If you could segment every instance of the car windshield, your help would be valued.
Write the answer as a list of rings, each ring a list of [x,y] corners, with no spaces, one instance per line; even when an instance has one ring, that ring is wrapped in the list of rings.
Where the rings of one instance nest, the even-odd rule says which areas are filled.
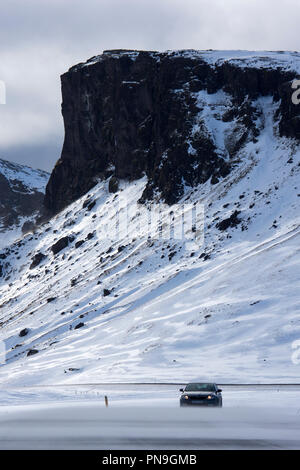
[[[216,390],[216,388],[214,384],[206,383],[191,383],[186,386],[185,391],[201,391],[205,392],[214,391]]]

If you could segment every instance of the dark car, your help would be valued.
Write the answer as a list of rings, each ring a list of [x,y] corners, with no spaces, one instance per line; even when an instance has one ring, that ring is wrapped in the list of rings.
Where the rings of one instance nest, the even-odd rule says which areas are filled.
[[[217,384],[211,383],[188,383],[184,389],[179,389],[182,393],[180,400],[180,406],[207,406],[222,407],[222,390],[218,388]]]

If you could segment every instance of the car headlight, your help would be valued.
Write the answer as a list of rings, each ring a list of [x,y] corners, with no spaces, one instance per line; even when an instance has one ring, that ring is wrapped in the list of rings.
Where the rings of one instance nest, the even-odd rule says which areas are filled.
[[[185,395],[184,397],[187,401],[189,398],[189,396]]]
[[[216,398],[212,395],[209,395],[207,398],[207,399],[211,400],[209,399],[213,399]]]

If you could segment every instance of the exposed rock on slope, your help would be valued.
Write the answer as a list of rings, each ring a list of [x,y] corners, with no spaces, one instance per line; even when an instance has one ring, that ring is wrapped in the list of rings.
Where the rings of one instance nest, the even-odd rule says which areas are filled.
[[[299,55],[266,53],[259,56],[249,53],[233,53],[227,58],[216,52],[183,51],[162,53],[154,52],[117,50],[104,53],[72,68],[62,76],[63,114],[65,126],[65,140],[61,157],[53,171],[46,192],[45,205],[50,212],[55,213],[91,189],[99,178],[114,177],[112,187],[116,187],[118,179],[136,180],[146,173],[148,182],[141,200],[152,199],[157,190],[168,204],[176,202],[183,194],[185,186],[193,187],[210,179],[215,184],[229,173],[242,145],[249,141],[255,141],[261,130],[256,126],[260,111],[255,105],[257,97],[271,95],[278,104],[279,129],[282,136],[300,138],[299,109],[291,103],[291,81],[298,74],[289,64],[299,62]],[[209,103],[209,95],[223,94],[223,102]],[[204,101],[210,106],[209,116]],[[219,146],[220,135],[224,145]]]

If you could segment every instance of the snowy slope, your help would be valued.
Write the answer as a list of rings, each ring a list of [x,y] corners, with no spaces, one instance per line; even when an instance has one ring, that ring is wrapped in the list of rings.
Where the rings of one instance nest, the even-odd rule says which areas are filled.
[[[170,54],[184,55],[188,57],[200,57],[211,65],[220,65],[224,63],[230,63],[239,67],[267,68],[279,68],[283,70],[300,72],[300,53],[296,51],[292,52],[288,51],[263,51],[231,50],[206,50],[202,51],[194,50],[185,50],[181,51],[169,51]]]
[[[259,51],[237,50],[200,50],[186,49],[184,50],[174,50],[166,51],[165,54],[176,57],[200,58],[212,66],[219,66],[225,63],[229,63],[241,67],[266,68],[271,69],[275,69],[279,68],[286,71],[294,71],[300,74],[300,53],[297,51]],[[124,55],[129,56],[133,61],[139,56],[139,51],[133,50],[120,50],[106,50],[103,54],[118,58],[123,51]],[[103,60],[103,55],[99,55],[91,58],[84,63],[79,64],[73,67],[74,70],[80,67],[86,67]],[[160,60],[156,52],[152,52],[152,56]]]
[[[31,192],[36,191],[40,192],[44,192],[45,188],[45,184],[50,175],[45,171],[37,169],[34,169],[28,166],[24,165],[17,164],[6,160],[0,159],[0,171],[7,179],[11,181],[16,180],[22,182],[27,189]]]
[[[85,196],[71,205],[32,235],[28,235],[11,247],[0,289],[1,301],[0,317],[2,338],[5,342],[6,362],[0,368],[0,381],[4,384],[82,383],[108,381],[164,381],[213,380],[217,382],[299,382],[299,366],[292,358],[294,341],[300,340],[299,294],[300,190],[300,150],[294,141],[279,137],[274,119],[276,106],[270,97],[258,99],[256,106],[262,111],[260,135],[256,143],[250,142],[244,147],[233,171],[215,186],[208,183],[195,189],[187,188],[182,203],[204,205],[204,242],[202,246],[202,211],[198,211],[197,230],[189,233],[196,243],[184,240],[160,239],[156,228],[156,236],[149,239],[145,208],[137,210],[136,204],[146,184],[145,178],[133,183],[123,183],[117,195],[108,193],[108,181],[102,181]],[[216,112],[224,113],[224,94],[208,95],[200,91],[198,99],[204,103],[205,120],[221,152],[228,131],[226,124],[216,118]],[[74,237],[66,248],[54,256],[50,247],[65,235]],[[230,217],[237,210],[240,223],[221,231],[218,223]],[[162,208],[163,226],[173,209],[176,225],[181,223],[181,214],[177,207]],[[130,223],[128,229],[116,221],[127,209]],[[38,252],[46,256],[36,268],[30,269],[31,261]],[[25,337],[18,335],[26,327]]]
[[[21,228],[25,222],[33,219],[37,212],[37,208],[41,205],[47,182],[49,178],[49,174],[45,171],[33,169],[27,166],[21,165],[0,159],[0,248],[7,246],[22,235]]]

